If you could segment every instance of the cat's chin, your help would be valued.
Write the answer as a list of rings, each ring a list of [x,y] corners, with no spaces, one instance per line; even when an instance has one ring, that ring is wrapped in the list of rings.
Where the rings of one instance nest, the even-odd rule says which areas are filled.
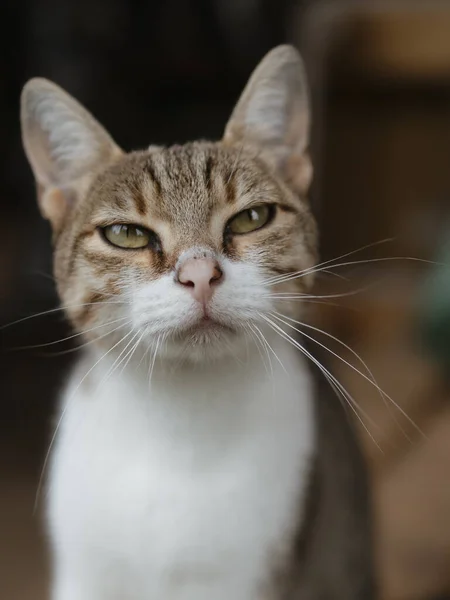
[[[169,335],[160,354],[167,358],[181,360],[194,363],[215,361],[236,354],[245,344],[245,336],[242,330],[236,329],[229,326],[210,319],[203,319],[195,325],[173,333]]]
[[[236,335],[237,333],[236,329],[211,318],[207,317],[203,317],[194,325],[178,333],[180,337],[186,339],[200,339],[206,342],[211,339],[215,339],[217,336],[224,335]]]

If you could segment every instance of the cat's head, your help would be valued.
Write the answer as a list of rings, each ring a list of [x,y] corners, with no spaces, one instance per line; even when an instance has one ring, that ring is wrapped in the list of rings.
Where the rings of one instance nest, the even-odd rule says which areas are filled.
[[[301,59],[294,48],[282,45],[269,53],[255,70],[229,120],[222,141],[216,143],[200,142],[166,148],[156,147],[125,154],[91,115],[60,88],[44,79],[33,79],[25,86],[22,97],[22,122],[24,147],[36,178],[40,211],[51,223],[54,233],[55,275],[61,300],[73,325],[88,338],[109,345],[141,342],[168,355],[200,359],[234,352],[248,335],[258,336],[258,328],[273,311],[297,318],[302,303],[291,298],[310,289],[312,274],[291,280],[282,275],[310,269],[316,261],[317,233],[305,196],[313,173],[307,151],[310,119],[307,83]]]

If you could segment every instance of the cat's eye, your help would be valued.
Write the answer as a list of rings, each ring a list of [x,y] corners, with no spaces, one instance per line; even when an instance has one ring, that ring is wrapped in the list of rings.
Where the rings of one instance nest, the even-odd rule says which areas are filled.
[[[124,224],[115,224],[103,228],[103,234],[108,241],[115,246],[126,249],[140,249],[148,246],[151,238],[151,232],[143,228],[134,225]]]
[[[228,229],[234,234],[245,234],[260,229],[272,219],[274,212],[274,208],[272,205],[264,204],[265,205],[254,206],[239,213],[228,222]]]

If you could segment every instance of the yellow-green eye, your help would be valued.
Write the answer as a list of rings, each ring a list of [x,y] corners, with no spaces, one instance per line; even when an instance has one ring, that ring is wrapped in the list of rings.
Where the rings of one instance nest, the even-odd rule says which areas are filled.
[[[273,212],[273,207],[270,205],[265,204],[265,205],[254,206],[239,213],[229,222],[228,227],[231,232],[235,234],[243,234],[251,232],[261,228],[268,223],[272,216]]]
[[[128,249],[138,249],[148,246],[150,240],[151,234],[148,230],[133,225],[121,224],[115,224],[103,228],[103,232],[106,239],[112,244],[118,247]]]

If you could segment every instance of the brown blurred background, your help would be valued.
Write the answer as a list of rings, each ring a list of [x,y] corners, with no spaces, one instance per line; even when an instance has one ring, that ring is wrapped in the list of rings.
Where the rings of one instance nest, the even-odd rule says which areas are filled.
[[[278,43],[290,41],[302,50],[310,76],[315,117],[312,148],[317,174],[311,197],[321,230],[324,261],[386,238],[394,238],[336,262],[377,260],[331,268],[346,280],[328,275],[318,280],[318,295],[351,294],[325,300],[314,308],[314,323],[351,346],[365,360],[378,384],[399,407],[379,395],[373,384],[343,362],[348,361],[370,378],[364,366],[342,345],[329,345],[340,358],[330,354],[334,372],[358,404],[356,419],[371,473],[375,511],[377,566],[382,600],[442,600],[450,597],[450,411],[449,362],[450,277],[445,267],[407,260],[378,260],[393,257],[413,257],[447,263],[450,229],[450,0],[411,0],[119,0],[21,0],[0,6],[0,197],[2,236],[0,259],[0,326],[58,306],[52,278],[49,228],[37,213],[32,180],[19,142],[18,107],[19,90],[29,76],[40,75],[55,80],[89,107],[123,147],[130,149],[153,143],[181,142],[194,138],[218,138],[247,76],[265,52]],[[68,342],[40,349],[16,350],[71,335],[60,312],[55,312],[0,329],[0,597],[10,600],[42,600],[47,597],[47,563],[39,510],[33,516],[33,506],[44,455],[50,439],[55,393],[76,354]],[[330,344],[330,339],[313,332],[322,343]]]

